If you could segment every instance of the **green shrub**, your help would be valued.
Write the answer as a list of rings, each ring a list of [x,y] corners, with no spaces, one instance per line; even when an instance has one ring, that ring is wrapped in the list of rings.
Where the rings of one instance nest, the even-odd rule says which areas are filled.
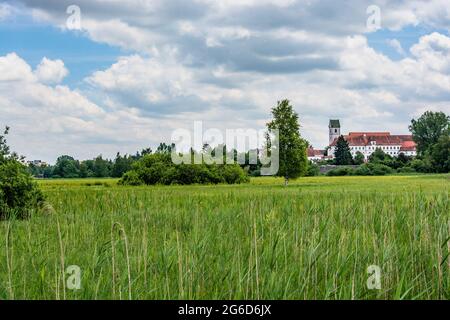
[[[139,177],[139,175],[137,171],[132,170],[125,173],[120,181],[121,184],[135,186],[142,185],[143,183],[143,182]]]
[[[327,176],[342,176],[353,175],[354,170],[352,168],[348,168],[344,167],[345,168],[340,168],[334,169],[328,172],[327,171]]]
[[[319,176],[320,174],[320,168],[317,164],[311,163],[308,166],[306,174],[306,176]]]
[[[404,167],[397,169],[397,172],[400,173],[414,173],[416,172],[413,168],[409,167]]]
[[[378,176],[380,176],[392,173],[394,171],[389,166],[382,164],[368,164],[369,168],[371,172],[371,175]]]
[[[253,177],[260,177],[261,175],[261,170],[259,169],[255,169],[257,170],[250,171],[250,176]]]
[[[367,176],[380,176],[392,173],[394,171],[389,167],[380,163],[367,163],[369,164],[364,164],[355,169],[348,167],[343,167],[334,169],[328,172],[326,176],[346,176],[350,175]]]
[[[218,168],[220,168],[219,172],[222,172],[222,176],[226,183],[231,184],[237,184],[249,182],[249,178],[248,177],[244,171],[239,165],[235,164],[231,165],[223,165]]]
[[[434,172],[434,170],[429,160],[427,159],[415,159],[411,161],[410,165],[416,172],[425,173],[429,173]]]
[[[360,176],[371,176],[372,174],[372,172],[368,164],[363,164],[355,170],[355,175]]]
[[[217,184],[221,183],[236,184],[249,182],[249,178],[246,172],[237,164],[229,165],[183,164],[174,164],[169,153],[158,153],[147,155],[135,163],[130,171],[125,174],[119,183],[125,185],[154,185],[159,184],[166,185],[177,184],[181,185],[200,184]]]
[[[44,201],[44,197],[27,169],[18,159],[17,155],[8,153],[10,152],[3,135],[0,135],[0,220],[7,219],[13,217],[21,219],[27,218],[31,215],[32,211],[38,209],[39,205]],[[9,132],[6,129],[5,135]]]

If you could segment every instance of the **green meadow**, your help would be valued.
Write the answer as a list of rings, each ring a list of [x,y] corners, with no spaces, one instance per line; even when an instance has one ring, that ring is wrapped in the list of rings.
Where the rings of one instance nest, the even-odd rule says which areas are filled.
[[[57,180],[39,181],[48,201],[44,211],[25,221],[0,221],[0,299],[398,299],[450,299],[450,209],[449,205],[450,175],[424,175],[420,176],[353,177],[323,177],[301,178],[284,187],[282,178],[256,178],[246,185],[125,187],[117,185],[117,180]],[[67,268],[73,265],[79,266],[81,273],[81,289],[73,290],[68,283]],[[369,276],[367,268],[372,265],[380,266],[380,289],[369,289],[367,283]]]

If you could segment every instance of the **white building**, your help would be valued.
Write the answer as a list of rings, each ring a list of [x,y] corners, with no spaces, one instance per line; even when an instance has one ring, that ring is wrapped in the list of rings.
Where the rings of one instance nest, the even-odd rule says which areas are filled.
[[[326,158],[325,153],[327,152],[324,150],[315,150],[311,145],[307,150],[307,156],[308,160],[313,162],[317,162]]]
[[[344,135],[345,140],[348,142],[352,156],[355,157],[358,151],[364,155],[366,161],[372,153],[378,148],[379,148],[389,155],[395,157],[402,153],[408,156],[416,156],[416,145],[412,138],[412,135],[391,135],[390,132],[351,132],[347,135]],[[329,134],[330,142],[328,154],[334,156],[337,140],[340,135],[340,120],[330,120],[329,129]]]

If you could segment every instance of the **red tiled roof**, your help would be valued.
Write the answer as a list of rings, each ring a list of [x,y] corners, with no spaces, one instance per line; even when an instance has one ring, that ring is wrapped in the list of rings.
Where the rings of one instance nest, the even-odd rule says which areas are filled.
[[[401,146],[400,151],[415,151],[416,149],[416,143],[413,141],[404,141]]]
[[[314,154],[317,156],[323,156],[325,154],[325,150],[314,150]]]
[[[350,132],[348,136],[350,137],[355,136],[365,136],[363,135],[370,136],[390,136],[390,132]]]
[[[320,156],[324,156],[325,152],[325,150],[316,150],[312,148],[308,148],[307,152],[307,156],[310,157]]]
[[[364,146],[371,145],[372,141],[376,142],[376,145],[398,145],[402,146],[406,142],[408,142],[408,148],[415,148],[415,144],[412,138],[412,135],[392,135],[388,132],[353,132],[348,135],[344,136],[344,137],[350,146]],[[331,146],[336,146],[337,138],[332,142]]]

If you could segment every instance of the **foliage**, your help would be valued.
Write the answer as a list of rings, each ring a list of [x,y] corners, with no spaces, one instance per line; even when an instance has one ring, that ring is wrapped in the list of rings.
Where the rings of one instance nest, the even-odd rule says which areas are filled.
[[[273,120],[267,124],[268,131],[272,132],[277,129],[279,133],[279,167],[278,176],[281,176],[285,178],[285,184],[287,184],[288,180],[305,175],[308,165],[307,154],[306,152],[308,144],[305,140],[301,138],[299,130],[300,128],[298,115],[294,110],[288,99],[278,102],[276,107],[272,108]]]
[[[392,169],[396,169],[397,170],[404,167],[409,167],[413,158],[405,155],[404,153],[400,153],[397,157],[393,157],[386,153],[380,148],[376,148],[376,150],[369,157],[369,163],[374,164],[378,164],[386,166]]]
[[[384,152],[381,148],[377,147],[373,153],[369,156],[369,162],[374,163],[378,163],[383,162],[387,160],[391,160],[392,158],[392,157]]]
[[[335,155],[335,164],[338,165],[350,165],[354,162],[353,161],[348,142],[345,140],[344,136],[341,135],[337,140],[336,144]]]
[[[37,210],[44,199],[40,190],[25,166],[19,161],[16,154],[11,154],[5,138],[9,130],[7,127],[3,135],[0,135],[0,220],[12,217],[23,219],[29,217],[33,210]]]
[[[371,164],[363,164],[353,171],[353,175],[360,176],[372,176],[373,174],[371,169],[369,165]]]
[[[399,173],[406,173],[411,174],[409,173],[414,173],[416,172],[413,168],[405,166],[405,167],[398,168],[397,171]]]
[[[173,164],[171,156],[167,151],[150,155],[147,155],[132,165],[132,170],[127,172],[119,182],[124,185],[152,185],[161,184],[165,185],[176,184],[182,185],[197,184],[214,184],[223,183],[234,184],[245,183],[250,180],[244,170],[238,164],[217,165],[195,164]]]
[[[121,156],[121,154],[117,153],[115,160],[112,166],[111,173],[111,177],[120,178],[127,172],[130,171],[135,160],[134,158],[128,155]],[[151,154],[151,150],[150,152],[147,154]]]
[[[369,163],[362,166],[367,166],[371,173],[371,175],[378,176],[380,176],[393,173],[393,169],[388,166],[383,164],[376,164],[378,163],[373,164]]]
[[[306,171],[306,176],[310,177],[315,176],[319,176],[320,174],[320,169],[319,165],[315,164],[310,162],[308,166],[307,173]]]
[[[354,158],[354,162],[356,165],[360,165],[364,163],[365,159],[364,155],[359,151],[357,151]]]
[[[394,172],[392,168],[383,164],[379,163],[368,163],[361,165],[357,169],[350,167],[340,167],[327,172],[327,176],[345,176],[349,175],[364,176],[382,176],[388,174],[390,174]]]
[[[413,136],[414,141],[417,143],[417,147],[418,153],[422,156],[430,152],[432,148],[438,141],[441,136],[450,134],[450,116],[448,116],[442,112],[437,112],[427,111],[417,120],[413,119],[409,128]]]
[[[410,164],[408,165],[412,168],[417,172],[424,173],[430,173],[434,172],[433,166],[428,158],[423,158],[425,159],[416,159],[412,160]]]
[[[326,175],[329,176],[341,176],[352,175],[354,171],[352,168],[346,167],[340,167],[342,168],[337,168],[327,172]]]
[[[80,166],[79,161],[75,160],[72,156],[64,155],[57,158],[56,164],[53,170],[53,175],[63,178],[75,178],[80,177]]]
[[[436,172],[446,173],[450,172],[450,135],[442,135],[436,144],[432,147],[430,157],[433,168]]]

